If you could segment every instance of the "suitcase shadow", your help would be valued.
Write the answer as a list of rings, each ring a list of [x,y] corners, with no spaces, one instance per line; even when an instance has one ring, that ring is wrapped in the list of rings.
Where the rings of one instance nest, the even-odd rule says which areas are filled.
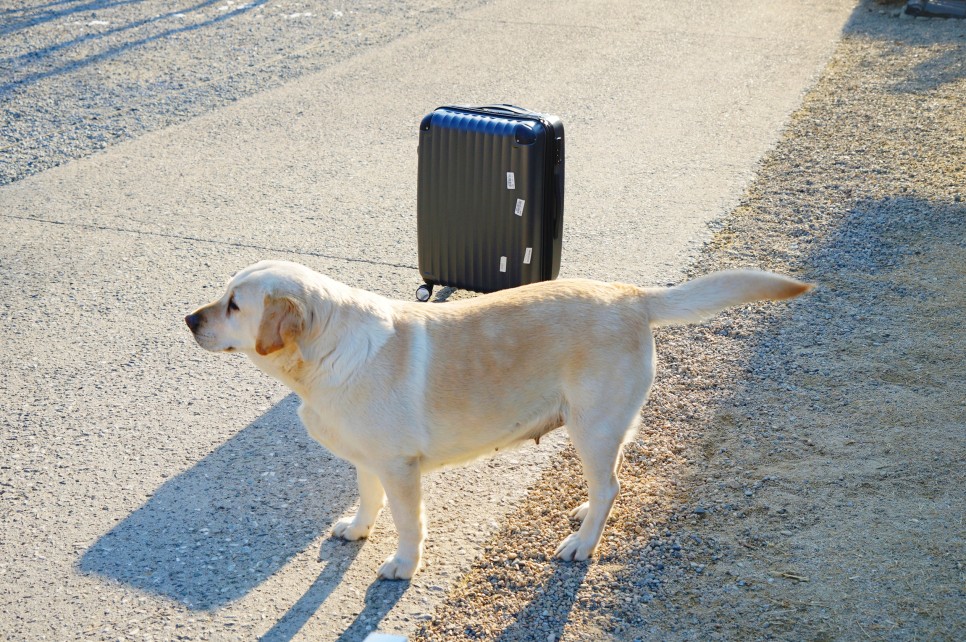
[[[145,504],[123,520],[86,550],[76,565],[81,573],[100,575],[128,586],[178,602],[194,610],[214,610],[249,593],[317,539],[357,498],[351,466],[331,455],[309,437],[295,414],[298,399],[292,394],[188,470],[164,483]],[[338,564],[328,564],[322,576],[335,585],[347,563],[340,559]],[[351,561],[359,547],[341,547],[333,553]]]
[[[447,286],[440,289],[435,295],[432,302],[437,303],[444,302],[448,300],[456,291],[457,293],[457,288]]]

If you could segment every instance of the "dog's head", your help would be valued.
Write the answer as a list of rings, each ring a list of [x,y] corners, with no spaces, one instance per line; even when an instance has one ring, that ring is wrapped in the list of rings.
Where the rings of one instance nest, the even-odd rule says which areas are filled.
[[[235,275],[228,284],[222,297],[186,316],[185,321],[200,346],[210,351],[238,351],[266,356],[297,344],[306,326],[306,317],[303,268],[294,264],[276,261],[264,261],[249,267]]]

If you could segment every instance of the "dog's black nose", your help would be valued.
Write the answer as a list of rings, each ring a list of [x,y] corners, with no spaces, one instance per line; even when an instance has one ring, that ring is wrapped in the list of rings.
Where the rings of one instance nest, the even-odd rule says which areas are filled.
[[[201,321],[200,315],[196,313],[186,315],[185,321],[192,333],[196,333]]]

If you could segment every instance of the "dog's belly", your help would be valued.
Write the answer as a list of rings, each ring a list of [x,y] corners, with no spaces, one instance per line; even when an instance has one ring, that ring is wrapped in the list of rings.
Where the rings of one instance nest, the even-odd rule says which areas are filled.
[[[461,464],[511,448],[532,440],[538,444],[542,437],[565,424],[565,415],[558,406],[536,416],[530,415],[508,425],[493,422],[486,418],[464,418],[461,422],[429,427],[430,444],[423,456],[422,470],[431,470]]]
[[[407,422],[397,424],[397,428],[384,431],[375,429],[376,424],[360,425],[345,425],[329,413],[321,413],[304,403],[297,412],[309,435],[333,454],[356,465],[372,466],[376,468],[386,461],[399,458],[418,460],[423,472],[469,462],[533,440],[538,443],[543,436],[565,424],[564,414],[558,406],[536,416],[532,414],[508,425],[494,422],[492,417],[461,417],[459,421],[423,426],[421,430],[409,430],[417,426]]]

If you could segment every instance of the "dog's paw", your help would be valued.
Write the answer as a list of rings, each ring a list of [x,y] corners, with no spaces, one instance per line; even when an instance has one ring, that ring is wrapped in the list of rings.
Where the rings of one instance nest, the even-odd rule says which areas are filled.
[[[578,520],[582,522],[588,514],[589,508],[589,501],[581,504],[568,512],[568,517],[572,520]]]
[[[585,543],[578,533],[573,533],[563,540],[557,548],[554,557],[567,561],[581,561],[586,560],[592,556],[596,547],[593,543]]]
[[[359,522],[354,518],[344,518],[335,523],[331,531],[333,536],[349,541],[353,541],[369,537],[372,526],[373,525]]]
[[[411,560],[394,555],[388,558],[378,571],[378,575],[379,579],[396,580],[411,579],[419,567],[419,560]]]

